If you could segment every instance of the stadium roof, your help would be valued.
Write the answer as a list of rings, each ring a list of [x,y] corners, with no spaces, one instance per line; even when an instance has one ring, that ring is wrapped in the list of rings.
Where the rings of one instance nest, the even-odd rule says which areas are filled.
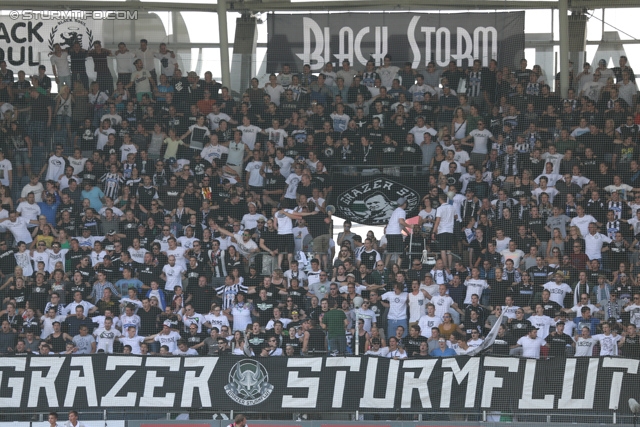
[[[245,0],[233,1],[227,1],[229,11],[246,11],[259,12],[274,11],[309,12],[310,6],[328,11],[348,10],[352,11],[397,10],[516,10],[525,9],[551,9],[559,7],[559,1],[551,0],[512,0],[508,1],[486,0],[460,0],[448,3],[444,8],[441,0],[356,0],[349,1],[347,8],[342,0],[309,1],[303,0]],[[87,0],[79,1],[75,0],[67,1],[62,5],[52,5],[51,1],[43,0],[9,0],[3,1],[2,8],[6,10],[22,10],[26,9],[43,10],[59,9],[72,10],[112,10],[117,8],[130,9],[163,10],[194,11],[215,11],[218,5],[214,2],[192,1],[188,2],[166,1],[121,1]],[[569,0],[569,9],[574,10],[606,8],[638,7],[638,0]]]

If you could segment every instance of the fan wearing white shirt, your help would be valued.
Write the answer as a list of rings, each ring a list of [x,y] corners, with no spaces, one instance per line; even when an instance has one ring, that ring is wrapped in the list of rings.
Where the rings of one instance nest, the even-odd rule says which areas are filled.
[[[122,336],[121,332],[114,327],[112,318],[107,318],[104,322],[104,326],[98,328],[94,330],[93,334],[97,341],[97,350],[102,350],[107,354],[113,353],[113,344],[116,338],[118,338]]]
[[[577,216],[573,218],[570,223],[570,226],[576,226],[580,231],[582,236],[586,236],[589,232],[589,224],[593,223],[597,223],[597,220],[591,215],[585,214],[585,209],[582,205],[578,204],[576,208]]]
[[[453,264],[453,257],[451,253],[450,248],[456,247],[454,236],[454,225],[457,215],[454,206],[448,203],[448,196],[442,193],[439,197],[440,205],[436,212],[436,218],[433,229],[432,237],[435,241],[436,237],[440,248],[441,258],[443,260],[445,268],[451,268]]]
[[[572,290],[570,286],[563,282],[564,278],[562,273],[556,273],[554,277],[556,281],[551,281],[544,284],[543,288],[548,290],[550,293],[550,300],[555,302],[564,308],[564,300],[567,295],[572,293]]]
[[[474,267],[471,272],[471,276],[465,280],[466,291],[467,290],[464,302],[465,306],[470,304],[473,302],[471,300],[473,295],[477,295],[480,299],[483,291],[490,288],[486,280],[480,278],[480,272],[478,268]]]
[[[541,347],[547,345],[546,341],[541,338],[537,336],[538,329],[532,326],[528,331],[528,334],[520,338],[517,342],[518,346],[522,347],[522,357],[527,358],[540,359],[540,351]]]
[[[618,342],[621,340],[622,336],[618,335],[615,330],[613,332],[609,323],[602,323],[602,334],[593,335],[593,339],[599,342],[600,346],[600,356],[618,356]]]
[[[163,266],[162,271],[161,278],[166,281],[165,287],[165,291],[173,292],[176,286],[182,286],[182,282],[183,274],[186,270],[182,265],[176,263],[176,258],[172,255],[168,257],[169,264]]]
[[[530,316],[528,319],[531,324],[539,330],[538,336],[542,339],[546,339],[549,334],[550,327],[556,325],[556,323],[551,317],[544,315],[544,308],[543,304],[536,304],[535,311],[535,315]]]
[[[590,260],[601,260],[602,256],[602,249],[605,243],[611,243],[612,239],[607,236],[597,232],[597,225],[594,221],[588,225],[588,233],[584,236],[585,244],[585,253]]]

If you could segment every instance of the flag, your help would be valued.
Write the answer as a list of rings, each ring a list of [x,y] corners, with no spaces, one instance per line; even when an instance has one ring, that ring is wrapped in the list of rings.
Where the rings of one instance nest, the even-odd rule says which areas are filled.
[[[503,317],[505,313],[504,309],[501,314],[481,345],[477,347],[470,352],[465,354],[469,356],[474,356],[479,354],[487,349],[492,346],[495,341],[498,331],[499,327],[502,323]]]

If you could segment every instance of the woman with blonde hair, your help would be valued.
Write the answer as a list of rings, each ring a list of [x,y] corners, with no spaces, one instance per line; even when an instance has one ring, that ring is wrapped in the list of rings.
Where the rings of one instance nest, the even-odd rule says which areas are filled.
[[[453,133],[454,138],[459,140],[464,138],[466,135],[467,121],[465,111],[459,107],[454,110],[454,115],[451,126]]]

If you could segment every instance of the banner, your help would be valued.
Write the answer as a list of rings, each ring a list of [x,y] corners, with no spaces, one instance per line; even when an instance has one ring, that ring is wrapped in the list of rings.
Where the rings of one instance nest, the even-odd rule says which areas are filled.
[[[420,208],[421,195],[424,190],[418,187],[421,183],[413,176],[396,177],[383,175],[365,176],[344,176],[336,174],[332,183],[332,188],[327,205],[332,205],[336,207],[335,216],[365,225],[387,225],[388,221],[396,207],[398,198],[405,198],[407,202],[407,218],[417,215]],[[423,184],[427,184],[425,178]]]
[[[72,46],[75,41],[79,42],[82,48],[86,50],[91,49],[93,42],[102,39],[103,21],[94,19],[81,19],[73,14],[61,19],[52,19],[52,14],[41,14],[33,19],[23,19],[22,15],[12,12],[11,16],[0,16],[0,60],[7,60],[7,68],[13,70],[15,77],[22,69],[28,76],[37,74],[39,64],[45,65],[49,74],[51,73],[51,65],[48,54],[53,50],[53,45],[59,43],[63,50]],[[91,69],[88,64],[87,69]]]
[[[480,59],[483,66],[487,66],[491,59],[496,59],[501,66],[517,67],[524,54],[524,12],[476,13],[344,13],[296,15],[269,14],[268,27],[267,73],[280,72],[282,64],[291,64],[293,72],[302,72],[302,64],[310,64],[312,71],[319,72],[329,61],[339,67],[346,58],[356,70],[362,70],[370,57],[380,66],[385,55],[391,54],[393,65],[400,66],[405,62],[411,62],[414,69],[424,69],[431,60],[435,61],[438,67],[446,67],[452,59],[460,66],[471,66],[474,59]]]
[[[0,357],[0,408],[41,411],[73,409],[119,408],[196,409],[268,412],[275,410],[297,412],[313,411],[334,412],[409,410],[413,411],[444,410],[549,411],[568,410],[574,411],[591,410],[606,412],[613,410],[628,414],[628,398],[637,398],[639,360],[620,358],[578,358],[541,360],[483,356],[439,359],[414,359],[396,360],[372,357],[289,358],[283,357],[254,358],[234,357],[144,357],[99,354],[91,356],[43,357]]]

